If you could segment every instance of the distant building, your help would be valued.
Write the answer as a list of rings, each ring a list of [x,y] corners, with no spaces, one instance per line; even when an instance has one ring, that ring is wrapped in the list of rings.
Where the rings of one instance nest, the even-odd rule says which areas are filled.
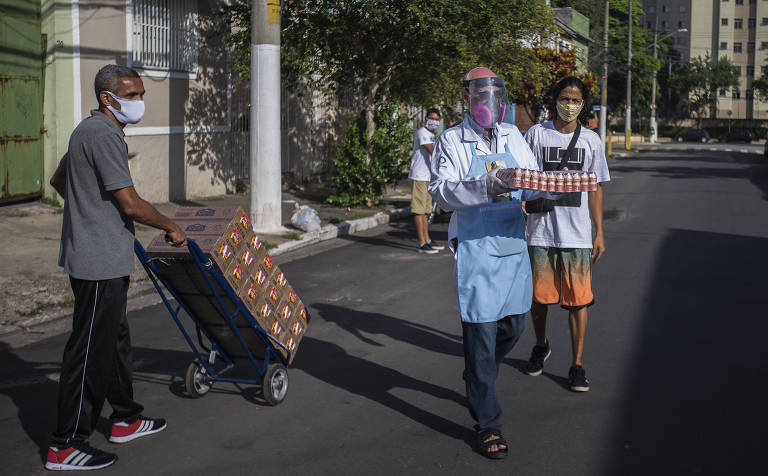
[[[572,51],[576,59],[577,71],[585,73],[588,69],[588,59],[590,36],[589,38],[590,22],[588,18],[574,9],[569,7],[567,8],[554,8],[553,10],[556,14],[556,23],[563,31],[556,37],[554,47],[557,51],[568,50]]]
[[[729,90],[721,89],[718,94],[716,118],[728,118],[731,110],[731,119],[768,119],[768,103],[755,100],[751,86],[754,77],[759,77],[768,66],[768,1],[761,0],[642,0],[645,14],[642,19],[644,27],[661,32],[672,32],[675,44],[668,60],[681,63],[695,57],[704,57],[707,53],[716,58],[727,57],[740,71],[739,86]],[[676,32],[684,27],[688,32]]]

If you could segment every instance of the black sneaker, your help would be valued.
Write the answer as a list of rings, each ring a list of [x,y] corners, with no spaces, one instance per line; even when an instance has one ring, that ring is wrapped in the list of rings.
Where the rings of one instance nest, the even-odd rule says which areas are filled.
[[[550,346],[548,340],[547,340],[544,346],[535,345],[532,350],[531,355],[526,368],[526,373],[531,376],[539,376],[543,371],[545,361],[551,354]]]
[[[85,442],[73,442],[68,446],[64,447],[50,446],[49,449],[45,466],[47,470],[94,470],[104,468],[111,465],[117,460],[117,455],[99,450],[90,446]]]
[[[420,246],[416,250],[420,253],[431,254],[435,254],[439,252],[438,250],[433,248],[429,243],[425,243]]]
[[[569,371],[569,376],[568,381],[570,390],[576,392],[586,392],[590,390],[589,383],[586,377],[585,371],[583,367],[579,365],[571,367]]]
[[[428,243],[432,248],[436,250],[441,251],[445,249],[445,246],[434,241],[429,241]]]
[[[111,433],[109,439],[110,443],[124,443],[137,438],[153,434],[161,431],[165,429],[167,425],[165,420],[161,418],[155,419],[140,416],[133,423],[119,422],[112,425]]]

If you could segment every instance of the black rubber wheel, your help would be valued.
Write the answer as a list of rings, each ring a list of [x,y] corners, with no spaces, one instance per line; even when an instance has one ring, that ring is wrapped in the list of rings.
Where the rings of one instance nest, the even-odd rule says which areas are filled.
[[[280,363],[275,363],[269,365],[262,382],[262,392],[265,399],[270,405],[275,406],[281,403],[285,398],[287,394],[289,381],[286,367]]]
[[[186,372],[185,381],[185,388],[187,393],[193,398],[198,398],[204,396],[211,388],[212,384],[203,366],[196,360],[189,364]]]

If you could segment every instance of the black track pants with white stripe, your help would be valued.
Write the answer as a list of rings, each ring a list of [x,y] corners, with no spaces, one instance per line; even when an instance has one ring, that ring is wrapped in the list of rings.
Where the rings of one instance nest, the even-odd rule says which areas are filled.
[[[111,421],[133,421],[144,408],[133,399],[130,332],[126,316],[126,305],[129,276],[119,278],[97,281],[82,280],[69,277],[75,300],[72,331],[65,347],[59,384],[57,429],[52,436],[52,445],[65,446],[68,441],[87,439],[96,427],[105,399],[109,401],[113,409]]]

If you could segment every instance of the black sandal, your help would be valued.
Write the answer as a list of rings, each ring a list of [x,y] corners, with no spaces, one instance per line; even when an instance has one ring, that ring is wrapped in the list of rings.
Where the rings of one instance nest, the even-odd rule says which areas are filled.
[[[502,459],[506,457],[508,452],[508,447],[507,443],[499,431],[495,429],[485,429],[477,432],[476,440],[478,452],[484,456],[493,459]],[[497,451],[491,451],[491,447],[495,445],[497,447]],[[493,439],[494,436],[498,438]]]

